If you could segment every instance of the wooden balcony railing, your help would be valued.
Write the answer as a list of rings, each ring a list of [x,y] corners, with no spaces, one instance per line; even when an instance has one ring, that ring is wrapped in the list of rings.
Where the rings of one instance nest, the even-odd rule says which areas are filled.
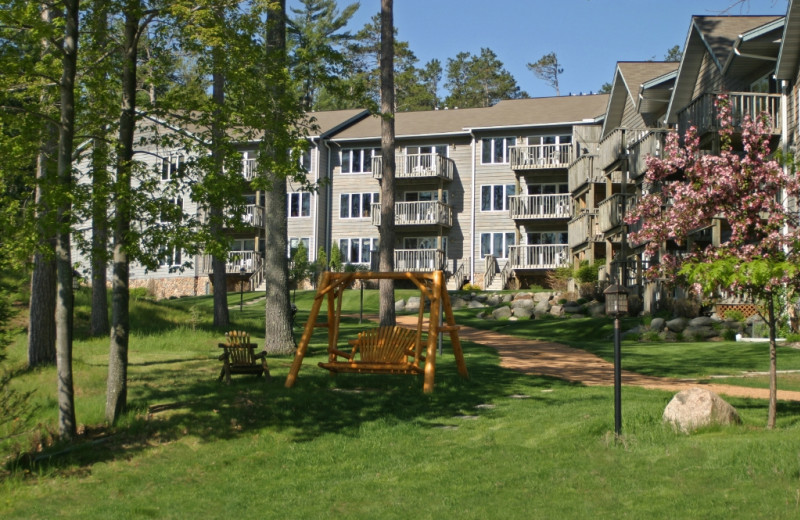
[[[513,219],[551,219],[570,218],[571,214],[570,208],[571,204],[571,199],[569,194],[549,194],[545,195],[518,195],[509,197],[510,208],[510,214]]]
[[[567,168],[572,161],[573,153],[573,148],[571,144],[544,144],[542,145],[516,146],[509,147],[510,153],[510,164],[512,170],[527,170],[540,169]]]
[[[589,183],[599,183],[604,181],[603,173],[599,166],[599,160],[597,155],[583,155],[569,165],[568,176],[568,188],[570,192],[575,192],[583,185]]]
[[[426,201],[422,202],[399,202],[395,203],[395,225],[440,225],[452,227],[453,223],[453,214],[452,207],[438,201]],[[379,226],[381,222],[380,203],[372,204],[372,221],[373,225]]]
[[[513,269],[553,269],[569,265],[569,246],[566,244],[556,244],[554,245],[523,245],[509,246],[509,261]]]
[[[764,114],[768,115],[770,123],[769,128],[772,134],[782,133],[781,108],[781,96],[777,94],[767,94],[747,92],[730,92],[725,94],[729,98],[734,127],[740,128],[745,115],[754,120]],[[716,100],[719,93],[704,93],[694,100],[678,113],[678,129],[679,135],[683,140],[686,130],[691,126],[696,127],[698,135],[719,131],[718,111],[716,105]]]
[[[256,251],[228,251],[228,259],[226,263],[226,273],[233,274],[231,273],[240,274],[243,267],[245,273],[250,274],[256,271],[261,264],[261,255]],[[213,272],[212,263],[212,255],[201,255],[200,262],[200,272],[203,274],[208,274]]]
[[[400,179],[439,178],[446,180],[453,180],[454,176],[455,164],[453,160],[439,154],[433,153],[427,154],[396,154],[396,171],[395,178]],[[382,179],[382,157],[378,156],[372,158],[372,167],[373,177],[377,179]]]
[[[672,130],[662,129],[647,131],[644,136],[630,144],[628,148],[629,152],[629,170],[631,179],[635,179],[646,173],[647,168],[646,161],[648,156],[659,158],[663,158],[665,138]]]
[[[436,249],[394,249],[394,263],[396,272],[403,272],[408,271],[417,272],[421,272],[437,270],[444,270],[446,266],[445,251]]]
[[[578,247],[584,243],[602,241],[602,234],[599,230],[599,225],[597,215],[597,210],[583,210],[581,213],[568,223],[568,245],[572,248]]]
[[[622,224],[622,219],[625,213],[623,202],[626,198],[629,205],[633,194],[627,194],[624,199],[622,194],[615,194],[600,202],[598,206],[599,224],[599,228],[601,232],[607,232]]]
[[[615,163],[625,151],[625,136],[626,128],[617,128],[600,141],[598,148],[599,162],[598,167],[603,170]]]

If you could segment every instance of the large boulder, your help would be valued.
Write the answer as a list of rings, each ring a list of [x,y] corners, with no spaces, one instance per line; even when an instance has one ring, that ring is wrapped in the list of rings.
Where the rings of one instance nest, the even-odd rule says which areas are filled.
[[[402,300],[397,300],[395,303],[395,312],[403,312],[405,309],[406,305],[405,301],[401,299]]]
[[[706,327],[711,326],[714,321],[712,318],[704,316],[693,318],[693,319],[689,321],[688,326],[693,327]]]
[[[712,327],[708,326],[693,326],[689,325],[683,330],[683,334],[685,338],[692,339],[699,338],[704,339],[714,337],[719,335],[719,332]]]
[[[696,387],[684,390],[674,396],[665,409],[663,415],[663,421],[673,424],[674,429],[687,433],[704,426],[719,424],[724,425],[737,424],[741,421],[735,408],[711,391]]]
[[[534,296],[533,293],[526,292],[524,293],[518,293],[512,298],[515,300],[532,300]]]
[[[563,306],[563,310],[565,313],[572,314],[579,313],[583,311],[583,306],[574,302],[568,302]]]
[[[534,301],[539,302],[546,302],[550,300],[552,296],[550,293],[546,292],[537,292],[539,293],[534,293],[533,296]]]
[[[467,307],[471,309],[474,308],[482,308],[487,306],[478,301],[474,300],[470,300],[467,305]]]
[[[687,325],[688,321],[687,318],[679,317],[666,322],[666,326],[670,331],[675,332],[683,332]]]
[[[549,313],[554,316],[560,317],[564,314],[563,307],[560,305],[554,305],[550,307]]]
[[[549,301],[545,300],[541,301],[540,301],[535,305],[534,310],[539,311],[545,312],[545,313],[549,312],[551,306]]]
[[[460,297],[451,297],[451,305],[452,309],[459,309],[464,308],[467,304],[467,300],[464,299]]]
[[[512,312],[511,308],[506,306],[495,309],[492,313],[492,317],[498,320],[503,319],[507,319],[511,316]]]
[[[502,299],[503,303],[510,303],[514,298],[514,294],[512,293],[506,293],[502,295]]]
[[[657,332],[661,332],[664,329],[666,321],[662,318],[658,318],[658,317],[652,319],[650,325],[650,329]]]
[[[406,311],[418,311],[420,306],[420,297],[416,296],[408,297],[405,308]]]
[[[501,304],[503,300],[502,295],[498,294],[491,294],[486,301],[487,305],[495,307]]]
[[[529,308],[523,307],[515,307],[513,310],[513,315],[518,318],[523,319],[530,319],[533,314],[533,310]]]
[[[533,300],[529,299],[516,299],[511,302],[511,307],[515,309],[517,308],[534,309],[534,304]]]
[[[605,307],[604,303],[596,302],[597,301],[587,304],[587,310],[590,316],[596,318],[600,317],[605,316]]]

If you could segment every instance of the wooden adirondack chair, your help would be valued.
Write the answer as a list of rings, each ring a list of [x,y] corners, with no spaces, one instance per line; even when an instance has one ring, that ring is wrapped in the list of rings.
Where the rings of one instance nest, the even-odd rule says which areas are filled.
[[[224,362],[218,381],[225,379],[226,384],[230,384],[231,374],[255,374],[260,377],[263,373],[265,380],[271,379],[266,357],[266,351],[255,353],[257,345],[250,342],[250,335],[243,331],[231,331],[226,334],[226,343],[219,343],[219,347],[224,349],[223,354],[219,355],[219,360]]]

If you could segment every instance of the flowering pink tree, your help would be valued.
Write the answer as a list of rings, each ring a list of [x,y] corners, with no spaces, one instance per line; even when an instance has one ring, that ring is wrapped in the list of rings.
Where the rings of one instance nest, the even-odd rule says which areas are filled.
[[[707,297],[725,291],[746,295],[760,304],[760,314],[769,326],[770,354],[770,395],[767,428],[774,428],[777,397],[776,329],[782,296],[800,287],[800,234],[797,211],[790,202],[797,199],[800,187],[793,172],[786,172],[769,153],[769,119],[762,117],[755,121],[745,116],[741,129],[742,149],[738,152],[732,147],[734,129],[728,98],[722,95],[716,100],[720,125],[720,154],[706,156],[699,148],[699,138],[694,127],[688,129],[682,147],[675,133],[667,137],[664,159],[648,158],[646,180],[653,192],[644,196],[625,220],[629,225],[641,221],[641,229],[630,236],[633,242],[646,244],[646,251],[654,257],[669,239],[684,247],[693,233],[711,225],[718,219],[730,226],[730,236],[723,244],[691,249],[680,255],[664,254],[649,274],[663,277],[701,290]]]

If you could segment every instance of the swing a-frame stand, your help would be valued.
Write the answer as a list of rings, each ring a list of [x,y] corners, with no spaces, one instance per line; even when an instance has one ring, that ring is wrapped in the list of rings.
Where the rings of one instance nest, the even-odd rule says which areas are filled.
[[[440,332],[450,333],[451,342],[459,373],[463,378],[469,378],[448,294],[446,290],[443,271],[429,272],[389,272],[323,273],[307,322],[285,385],[288,389],[294,385],[308,347],[314,328],[323,327],[328,329],[328,362],[318,365],[334,373],[343,372],[383,374],[424,374],[424,393],[432,393],[434,385],[436,349]],[[397,326],[391,327],[377,327],[360,332],[357,338],[349,341],[345,351],[339,348],[339,330],[343,292],[354,280],[377,280],[382,279],[411,280],[420,291],[420,307],[416,329],[408,329]],[[430,301],[426,348],[424,357],[422,350],[425,299]],[[318,322],[323,301],[327,298],[327,322]],[[444,324],[439,325],[442,311]]]

